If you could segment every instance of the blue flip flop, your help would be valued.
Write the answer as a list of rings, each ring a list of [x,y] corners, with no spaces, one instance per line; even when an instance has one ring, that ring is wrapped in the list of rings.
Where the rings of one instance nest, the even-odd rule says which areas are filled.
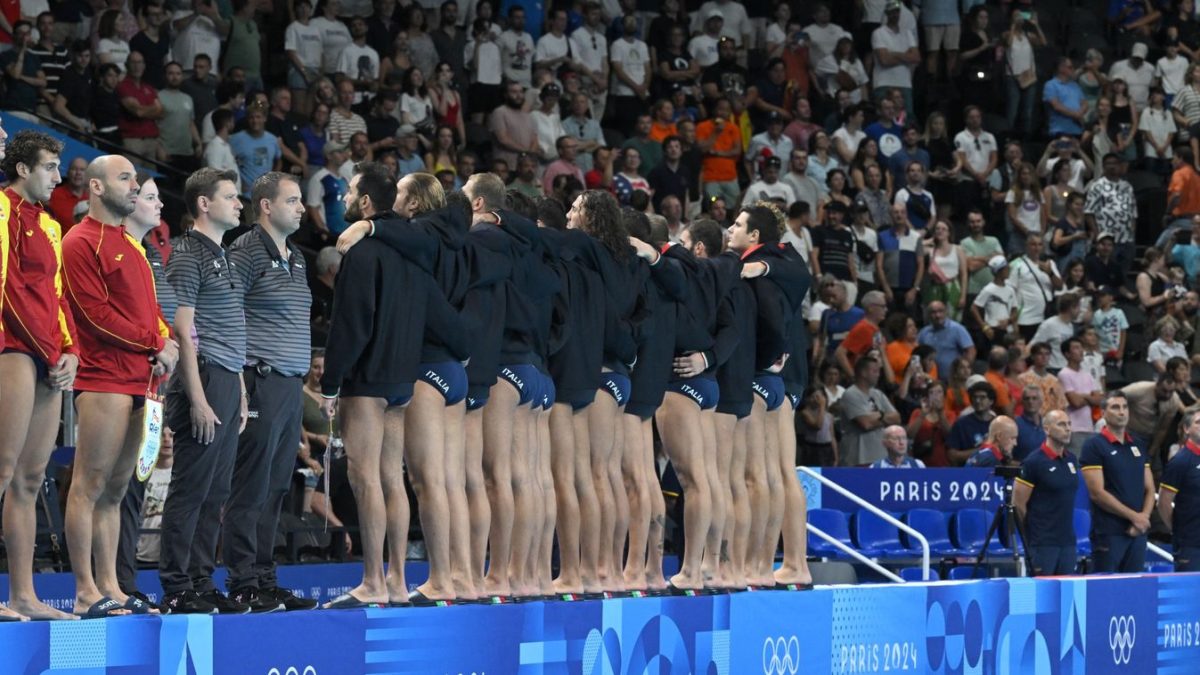
[[[83,619],[97,619],[108,618],[122,615],[113,613],[115,612],[129,609],[109,597],[105,596],[92,605],[84,613],[76,613],[76,615]]]
[[[150,614],[152,608],[150,604],[136,597],[131,595],[127,599],[123,606],[124,609],[130,610],[133,615],[143,615]]]

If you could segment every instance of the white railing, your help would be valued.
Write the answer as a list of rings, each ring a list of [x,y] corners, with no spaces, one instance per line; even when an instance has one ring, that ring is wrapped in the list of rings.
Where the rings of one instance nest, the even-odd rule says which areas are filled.
[[[882,510],[866,501],[834,482],[808,467],[797,465],[796,470],[802,472],[891,524],[906,533],[920,544],[922,551],[922,580],[930,581],[930,549],[927,539],[919,532]],[[827,541],[895,581],[904,582],[901,578],[889,572],[854,550],[809,524],[808,529]]]
[[[1174,558],[1171,553],[1150,542],[1147,542],[1147,550],[1150,552],[1155,554],[1169,562],[1174,563]]]
[[[893,581],[900,583],[907,583],[904,579],[884,567],[873,560],[817,527],[809,523],[807,526],[808,530],[825,541],[886,577]]]

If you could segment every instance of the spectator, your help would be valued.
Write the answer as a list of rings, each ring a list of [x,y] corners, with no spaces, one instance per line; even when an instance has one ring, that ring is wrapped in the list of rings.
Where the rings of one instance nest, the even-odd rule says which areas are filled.
[[[1055,77],[1046,83],[1043,92],[1043,98],[1048,108],[1048,132],[1051,137],[1069,136],[1078,138],[1083,132],[1083,126],[1090,112],[1087,101],[1080,86],[1075,79],[1075,68],[1071,58],[1061,55],[1057,60]]]
[[[706,197],[723,197],[728,204],[736,203],[740,192],[737,180],[737,163],[742,155],[742,146],[741,133],[737,125],[731,120],[732,108],[728,98],[719,98],[716,103],[713,118],[697,125],[696,133],[700,148],[705,154],[701,174]]]
[[[1104,62],[1104,57],[1097,49],[1088,49],[1085,54],[1084,62],[1077,76],[1077,80],[1088,104],[1088,109],[1093,112],[1089,115],[1089,121],[1094,118],[1101,92],[1107,87],[1108,79],[1102,69]]]
[[[998,71],[995,54],[999,41],[989,34],[990,15],[986,6],[981,4],[971,8],[963,23],[960,42],[961,73],[959,87],[963,100],[970,101],[982,108],[991,109],[995,99],[993,90],[997,83]]]
[[[675,121],[675,113],[674,106],[670,100],[664,98],[658,100],[654,105],[651,111],[652,122],[648,137],[655,142],[662,143],[666,138],[679,134]]]
[[[884,429],[882,436],[882,445],[887,454],[884,458],[878,460],[871,464],[869,468],[876,469],[898,469],[925,468],[925,463],[908,455],[909,440],[906,428],[898,425],[893,425]]]
[[[1141,572],[1144,567],[1146,533],[1150,528],[1150,514],[1154,507],[1154,482],[1151,472],[1149,457],[1138,450],[1139,442],[1126,431],[1133,414],[1132,404],[1120,390],[1106,395],[1103,406],[1106,429],[1086,442],[1080,457],[1081,468],[1092,504],[1092,537],[1093,557],[1097,572]]]
[[[435,72],[439,57],[437,49],[433,39],[429,33],[424,9],[410,4],[405,13],[407,27],[405,32],[407,37],[409,55],[412,67],[420,70],[422,74]],[[532,38],[525,34],[528,39],[527,46],[523,52],[525,73],[522,83],[529,87],[530,81],[529,69],[533,48]],[[514,25],[514,21],[510,18],[509,28],[516,33],[521,32],[521,28]],[[498,38],[498,42],[503,45],[503,40]]]
[[[636,116],[636,121],[633,135],[623,143],[622,149],[631,148],[636,149],[643,160],[645,170],[649,172],[656,168],[661,161],[663,151],[661,142],[653,140],[650,136],[652,125],[652,120],[649,115],[641,114]]]
[[[905,179],[906,168],[914,162],[921,164],[927,174],[931,166],[931,159],[929,153],[919,146],[921,132],[916,126],[908,126],[902,132],[902,146],[892,153],[888,161],[889,171],[897,184]]]
[[[948,378],[953,360],[964,358],[968,364],[974,361],[976,354],[975,346],[965,328],[959,323],[949,317],[945,302],[934,300],[927,305],[930,323],[921,329],[918,335],[919,344],[931,346],[934,350],[939,372]]]
[[[193,98],[197,122],[203,120],[208,114],[219,105],[217,94],[218,80],[211,72],[212,60],[207,54],[201,53],[195,55],[192,61],[192,67],[191,76],[186,79],[180,89]],[[176,59],[185,66],[188,62],[181,59]],[[203,135],[202,127],[202,141],[207,142]]]
[[[580,170],[586,173],[592,168],[592,151],[604,144],[604,136],[598,121],[589,115],[589,98],[584,94],[580,93],[569,97],[571,114],[561,122],[566,133],[576,139],[578,147],[576,163]]]
[[[822,196],[828,192],[828,173],[838,169],[843,165],[836,154],[832,152],[832,143],[828,134],[822,130],[817,130],[810,139],[806,174],[818,183]],[[871,146],[876,144],[864,137],[855,154],[856,159],[861,155],[864,146]],[[874,153],[877,159],[878,152],[876,145]],[[888,188],[890,192],[890,182]]]
[[[318,232],[325,233],[335,239],[349,224],[344,219],[345,207],[344,198],[348,189],[348,184],[337,172],[348,156],[348,146],[342,142],[330,140],[325,146],[324,151],[326,165],[312,175],[308,182],[305,203],[309,218]]]
[[[116,64],[124,76],[126,69],[126,64],[130,51],[129,43],[121,37],[127,30],[124,14],[121,10],[111,9],[103,12],[99,17],[97,35],[100,38],[95,51],[99,64],[110,63]]]
[[[1086,372],[1091,375],[1096,382],[1100,384],[1102,390],[1107,390],[1105,358],[1101,351],[1098,331],[1091,325],[1085,325],[1080,334],[1084,350],[1081,362],[1081,371]]]
[[[815,5],[812,10],[812,23],[802,29],[810,46],[810,54],[813,62],[818,63],[836,52],[838,46],[842,40],[850,40],[851,36],[843,27],[831,21],[831,13],[828,4],[821,3]]]
[[[570,39],[566,34],[568,19],[566,10],[562,8],[556,8],[550,12],[549,31],[541,36],[537,41],[534,53],[534,66],[556,72],[561,66],[571,66],[571,56]],[[435,43],[437,34],[435,32]]]
[[[287,84],[295,98],[296,109],[306,113],[311,107],[308,98],[308,88],[317,81],[322,71],[323,39],[321,29],[311,23],[312,9],[308,0],[296,0],[293,6],[296,19],[286,27],[284,47],[288,62]]]
[[[917,301],[918,293],[925,274],[925,266],[920,235],[910,228],[906,208],[898,204],[891,209],[892,228],[880,232],[876,275],[890,306],[913,310]]]
[[[855,208],[860,207],[866,210],[871,232],[870,239],[873,243],[876,239],[876,230],[888,227],[891,223],[890,207],[891,203],[888,192],[885,188],[883,171],[881,167],[876,164],[867,167],[862,171],[864,184],[859,188],[854,200]]]
[[[533,199],[540,198],[552,193],[544,193],[541,186],[536,177],[538,164],[536,159],[528,154],[521,154],[517,160],[515,178],[510,182],[509,187]],[[611,173],[610,175],[610,184],[612,184]]]
[[[789,185],[779,180],[781,161],[779,156],[771,155],[762,160],[763,166],[759,180],[751,183],[747,189],[743,199],[743,206],[749,205],[757,201],[763,201],[778,200],[789,205],[796,201],[795,194]]]
[[[983,213],[978,209],[972,209],[966,214],[969,236],[961,241],[960,245],[966,257],[969,274],[967,290],[968,302],[974,302],[974,298],[993,280],[995,273],[991,266],[992,261],[999,255],[1003,260],[1003,249],[996,238],[984,234],[985,221]]]
[[[1007,261],[1002,255],[997,255],[988,260],[987,267],[993,278],[972,301],[971,313],[976,325],[981,326],[981,331],[988,345],[1003,345],[1007,336],[1014,333],[1018,324],[1019,306],[1016,290],[1006,284],[1011,270]]]
[[[886,426],[899,424],[899,415],[887,396],[876,387],[880,373],[880,362],[873,357],[868,356],[858,360],[854,368],[855,384],[848,388],[841,399],[841,421],[844,432],[841,444],[839,461],[841,466],[857,466],[868,465],[883,458],[886,454],[882,445],[883,430]]]
[[[1081,151],[1079,139],[1060,134],[1048,143],[1037,165],[1037,175],[1041,178],[1052,178],[1055,184],[1082,193],[1086,191],[1086,184],[1094,172],[1094,166],[1086,154]],[[1060,166],[1065,163],[1069,168],[1066,179],[1058,179]],[[1061,218],[1061,212],[1057,212],[1051,207],[1051,219]],[[1064,197],[1060,188],[1058,199],[1060,208]]]
[[[157,93],[163,110],[163,115],[158,125],[162,141],[162,146],[172,166],[186,170],[193,170],[199,167],[198,157],[201,155],[203,146],[195,123],[194,110],[194,103],[190,97],[180,89],[184,77],[182,67],[176,62],[170,62],[165,69],[165,87]]]
[[[526,12],[520,5],[509,5],[508,28],[498,37],[497,42],[501,49],[502,69],[506,80],[527,87],[532,85],[532,64],[536,45],[531,34],[525,31],[526,21]],[[410,28],[410,47],[412,37]],[[412,12],[414,18],[417,12]]]
[[[1018,330],[1027,340],[1031,339],[1045,318],[1045,312],[1050,305],[1055,292],[1063,286],[1057,267],[1052,261],[1042,259],[1043,241],[1041,237],[1029,237],[1025,243],[1025,255],[1018,258],[1011,264],[1010,278],[1011,284],[1017,296],[1019,311]]]
[[[542,183],[544,192],[549,193],[555,177],[564,174],[574,176],[582,185],[584,181],[584,175],[575,162],[578,146],[577,142],[573,137],[563,135],[559,137],[556,146],[558,155],[558,159],[548,165],[543,175]]]
[[[705,68],[701,80],[701,90],[706,105],[713,105],[718,98],[727,97],[733,100],[739,99],[746,94],[749,83],[749,72],[737,62],[737,53],[735,43],[730,39],[725,38],[718,42],[718,59],[716,63]]]
[[[145,58],[139,52],[128,56],[127,75],[115,89],[123,111],[117,124],[123,140],[124,148],[143,157],[154,160],[159,159],[162,150],[159,140],[159,132],[158,121],[164,117],[164,107],[159,98],[156,90],[141,79],[146,69]]]
[[[1149,170],[1161,175],[1166,175],[1171,172],[1173,153],[1172,147],[1177,129],[1173,118],[1165,108],[1165,94],[1161,88],[1155,86],[1151,91],[1150,104],[1148,108],[1142,111],[1139,117],[1138,130],[1142,132],[1143,146],[1143,156]]]
[[[1150,89],[1155,77],[1155,69],[1153,65],[1147,62],[1148,48],[1144,43],[1139,42],[1133,45],[1129,58],[1114,63],[1109,72],[1109,81],[1122,80],[1128,85],[1130,97],[1139,110],[1143,110],[1148,106]]]
[[[92,130],[91,109],[92,96],[94,85],[91,70],[91,49],[86,41],[78,40],[72,44],[70,51],[70,63],[62,72],[58,86],[58,92],[53,103],[53,112],[58,119],[85,133]]]
[[[753,36],[753,28],[750,22],[745,8],[739,3],[728,0],[709,0],[700,6],[700,10],[695,15],[695,17],[711,17],[715,11],[723,17],[721,35],[734,41],[740,48],[747,48]],[[693,31],[698,30],[698,26],[693,25]]]
[[[854,306],[850,301],[845,285],[831,275],[820,276],[821,282],[819,289],[821,300],[829,306],[821,316],[820,330],[815,347],[817,354],[837,364],[836,353],[852,328],[865,318],[865,310]]]
[[[232,4],[233,15],[229,20],[229,30],[223,35],[224,39],[222,65],[227,72],[233,68],[242,68],[245,72],[247,84],[250,90],[265,90],[262,75],[262,51],[263,41],[259,31],[257,16],[261,3],[256,0],[235,0]]]
[[[1017,462],[1012,455],[1016,443],[1018,432],[1015,422],[1007,416],[996,416],[989,425],[987,439],[979,448],[966,462],[966,466],[981,467],[1011,466]]]
[[[31,52],[34,46],[32,34],[32,25],[27,21],[18,21],[13,28],[13,48],[0,55],[0,66],[4,73],[4,80],[7,90],[3,96],[4,109],[35,123],[38,119],[32,115],[36,110],[40,96],[40,92],[47,84],[40,58]]]
[[[1139,305],[1150,319],[1156,319],[1164,314],[1170,301],[1174,299],[1177,293],[1182,296],[1182,288],[1178,292],[1167,271],[1166,260],[1162,253],[1159,249],[1151,248],[1146,250],[1142,260],[1143,270],[1138,273],[1135,281]]]
[[[831,98],[836,98],[838,91],[848,91],[851,104],[861,103],[867,96],[870,79],[855,49],[853,40],[849,37],[843,37],[837,40],[835,49],[817,61],[815,73],[824,82],[823,90]],[[816,43],[810,41],[810,49],[816,50]],[[810,116],[812,109],[806,105]],[[803,101],[808,104],[807,99],[798,99]]]
[[[798,443],[800,450],[800,463],[805,466],[824,467],[837,466],[839,458],[837,436],[834,430],[834,416],[829,409],[828,399],[823,386],[807,391],[798,413],[798,421],[797,425],[799,433]],[[837,373],[836,366],[832,372]]]
[[[1016,419],[1018,431],[1017,444],[1013,454],[1016,461],[1022,461],[1041,447],[1046,438],[1043,422],[1043,396],[1041,388],[1035,385],[1019,389],[1021,411]]]
[[[1001,414],[1013,416],[1015,408],[1014,401],[1005,375],[1009,361],[1008,350],[999,344],[990,348],[987,360],[987,369],[984,374],[985,381],[992,385],[996,395],[996,401],[993,408]]]
[[[1147,357],[1147,361],[1152,365],[1156,372],[1161,374],[1165,372],[1168,360],[1174,357],[1188,359],[1188,354],[1183,344],[1179,343],[1175,339],[1178,328],[1174,319],[1167,317],[1158,322],[1156,328],[1157,339],[1149,345]]]
[[[911,161],[906,168],[906,185],[895,192],[894,205],[904,208],[908,222],[918,231],[924,231],[929,224],[935,219],[937,213],[936,206],[932,194],[925,190],[926,168],[917,161]]]
[[[652,191],[649,182],[639,172],[641,165],[641,157],[639,151],[633,147],[628,147],[623,150],[622,157],[622,170],[613,177],[613,190],[620,203],[625,206],[630,205],[634,193],[640,191],[645,192],[648,196]]]
[[[817,209],[824,191],[815,179],[808,175],[809,155],[805,149],[797,148],[790,153],[789,171],[781,180],[791,187],[797,200],[806,203],[809,207],[810,218],[814,220],[817,218]]]
[[[1068,339],[1072,338],[1075,333],[1073,319],[1079,308],[1079,298],[1072,294],[1068,294],[1057,297],[1055,304],[1056,314],[1048,318],[1038,326],[1033,336],[1030,340],[1032,344],[1046,344],[1049,348],[1048,368],[1056,373],[1067,365],[1066,353],[1063,347]]]
[[[217,3],[204,0],[192,0],[190,9],[177,9],[173,12],[171,25],[173,34],[172,51],[176,60],[183,64],[194,63],[195,58],[202,54],[210,59],[210,64],[221,55],[221,37],[229,34],[230,23],[220,14]],[[327,6],[332,4],[335,12],[337,0],[327,0]]]
[[[452,129],[442,125],[436,131],[433,145],[425,157],[424,167],[425,171],[435,175],[442,171],[456,172],[457,162],[457,149],[455,144],[454,133]],[[372,153],[376,148],[372,143]],[[394,122],[396,118],[388,116]],[[376,100],[383,98],[381,94]]]
[[[1066,411],[1070,420],[1071,436],[1069,447],[1072,453],[1082,450],[1084,442],[1094,435],[1093,408],[1098,409],[1103,401],[1104,393],[1101,384],[1082,368],[1084,349],[1082,341],[1072,336],[1062,343],[1061,349],[1067,363],[1058,374],[1061,381],[1068,404]]]
[[[1114,239],[1116,258],[1123,272],[1127,272],[1132,265],[1134,253],[1134,229],[1138,214],[1133,188],[1122,176],[1121,162],[1116,155],[1110,153],[1103,158],[1103,176],[1095,180],[1088,189],[1085,205],[1085,212],[1092,232],[1111,233]]]
[[[947,451],[948,438],[957,415],[946,410],[945,401],[945,387],[940,381],[934,380],[927,385],[925,396],[920,398],[920,407],[912,411],[906,430],[908,436],[912,438],[912,456],[929,467],[940,468],[951,466]]]
[[[367,44],[367,21],[362,18],[355,18],[350,21],[351,41],[342,48],[335,66],[335,73],[353,84],[355,92],[353,101],[356,105],[364,102],[377,90],[380,77],[380,58],[375,49]],[[433,72],[432,68],[421,72]]]
[[[791,139],[783,134],[783,128],[786,121],[778,112],[772,111],[766,115],[766,130],[751,137],[746,158],[751,167],[751,176],[756,172],[760,161],[773,157],[781,161],[785,157],[790,157],[794,146]]]
[[[1042,192],[1033,166],[1022,162],[1010,189],[1005,197],[1006,211],[1006,221],[1009,231],[1009,250],[1015,256],[1026,249],[1026,241],[1034,239],[1043,240],[1047,227],[1047,213],[1042,202]]]
[[[537,154],[540,149],[538,145],[536,127],[531,117],[521,109],[524,103],[524,90],[521,84],[511,81],[507,86],[504,104],[492,111],[489,128],[493,135],[494,156],[504,159],[515,166],[519,154],[529,152]]]
[[[223,171],[230,170],[237,173],[239,169],[237,162],[229,142],[235,126],[232,111],[224,109],[217,109],[212,112],[212,123],[216,129],[216,134],[206,143],[203,160],[205,166]],[[236,183],[239,193],[242,189],[240,174]]]
[[[75,222],[74,213],[76,205],[88,200],[88,190],[84,177],[88,162],[83,157],[76,157],[69,163],[65,180],[54,188],[48,203],[48,212],[62,225],[64,235]]]
[[[1114,305],[1114,290],[1109,286],[1100,286],[1097,296],[1098,307],[1093,313],[1092,324],[1097,332],[1100,351],[1104,353],[1105,358],[1119,364],[1123,359],[1129,323],[1123,310]]]
[[[961,321],[967,302],[967,294],[968,268],[965,254],[962,247],[952,241],[950,227],[946,221],[937,221],[932,230],[932,237],[929,244],[929,261],[927,268],[932,283],[923,290],[923,303],[927,306],[934,301],[943,302],[950,317],[956,321]]]
[[[1063,389],[1062,384],[1056,376],[1048,370],[1051,351],[1050,346],[1044,343],[1033,343],[1030,347],[1030,368],[1017,379],[1025,386],[1037,386],[1041,389],[1043,402],[1041,410],[1043,415],[1054,409],[1066,410],[1068,404]]]
[[[886,345],[884,336],[880,329],[880,325],[886,316],[887,308],[883,294],[878,291],[873,291],[863,296],[861,304],[865,313],[863,317],[852,327],[846,337],[836,349],[834,355],[837,362],[847,376],[852,377],[858,359],[872,352],[878,352],[881,356],[885,353]],[[888,359],[881,359],[880,363],[883,376],[889,381],[895,380],[896,376],[890,363],[890,353]]]
[[[971,405],[969,412],[965,411],[953,422],[948,442],[947,452],[951,464],[957,466],[965,464],[983,445],[989,437],[989,431],[996,414],[993,409],[995,393],[991,385],[986,382],[977,382],[968,389]]]
[[[1034,127],[1034,106],[1038,80],[1034,55],[1034,47],[1043,47],[1046,42],[1035,13],[1016,7],[1010,7],[1010,26],[1003,36],[1006,58],[1006,116],[1008,125],[1020,138],[1032,138]]]
[[[95,135],[114,144],[121,142],[118,126],[123,110],[116,91],[121,81],[120,70],[113,64],[105,64],[97,69],[97,79],[90,98],[92,102],[90,108],[91,126]]]
[[[610,60],[613,77],[611,90],[614,109],[614,113],[622,123],[622,131],[629,132],[628,120],[634,119],[638,120],[638,131],[641,136],[642,115],[638,113],[646,110],[651,91],[652,65],[648,46],[639,37],[637,17],[628,15],[623,18],[623,37],[610,45]],[[657,162],[653,162],[647,168],[652,169]]]
[[[538,156],[543,164],[554,160],[559,155],[556,148],[558,139],[566,135],[559,112],[559,104],[561,97],[561,88],[556,84],[552,82],[543,86],[539,95],[540,106],[531,113],[535,125],[539,148]]]
[[[835,153],[835,159],[840,161],[844,166],[852,163],[858,151],[859,144],[867,137],[862,128],[865,115],[861,107],[853,104],[842,113],[842,125],[833,133],[832,140]],[[815,136],[811,142],[815,143]]]
[[[1114,256],[1114,235],[1109,232],[1100,232],[1096,239],[1094,249],[1085,259],[1085,270],[1088,279],[1098,286],[1107,285],[1122,297],[1129,301],[1139,297],[1124,286],[1124,276],[1120,264]]]
[[[1173,170],[1168,189],[1168,197],[1164,222],[1167,226],[1156,241],[1155,246],[1165,250],[1171,245],[1175,234],[1179,230],[1192,227],[1196,215],[1200,215],[1200,175],[1194,165],[1195,155],[1190,147],[1180,146],[1175,152],[1172,162]]]
[[[652,190],[652,203],[661,214],[663,201],[668,197],[674,197],[681,206],[688,202],[690,176],[694,171],[693,167],[686,166],[683,162],[682,142],[678,136],[670,136],[662,142],[664,160],[648,174],[647,179]],[[788,202],[794,201],[794,193]]]
[[[270,171],[279,171],[282,164],[281,144],[278,138],[265,130],[267,112],[263,108],[255,106],[248,111],[246,129],[230,137],[229,144],[238,164],[244,196],[249,196],[248,188],[254,184],[257,179]]]
[[[911,118],[914,110],[912,100],[912,72],[921,61],[915,32],[906,31],[900,26],[901,4],[900,0],[888,0],[885,9],[885,22],[871,34],[871,45],[876,62],[873,74],[873,85],[872,97],[877,99],[882,95],[882,90],[891,87],[899,88],[904,96],[906,117]]]
[[[1076,262],[1083,266],[1086,254],[1087,244],[1090,239],[1085,216],[1083,210],[1084,196],[1077,192],[1070,192],[1066,198],[1064,215],[1054,226],[1051,242],[1051,252],[1057,260],[1057,265],[1065,269],[1067,265]],[[1064,164],[1060,163],[1056,168],[1056,174],[1064,174],[1067,170]]]
[[[339,174],[348,182],[353,177],[356,166],[360,163],[364,162],[373,161],[374,157],[369,141],[369,138],[365,132],[357,132],[351,136],[349,147],[350,153],[349,158],[345,161],[339,169]]]
[[[600,3],[589,1],[584,7],[585,23],[572,35],[573,53],[577,55],[575,59],[575,69],[581,74],[581,86],[591,99],[591,112],[595,119],[602,120],[605,113],[610,72],[608,43],[603,23],[603,16]],[[713,52],[715,59],[715,42]]]
[[[948,80],[956,72],[960,37],[961,23],[956,0],[924,0],[921,6],[920,22],[925,40],[926,70],[930,77],[937,81],[939,71],[938,64],[940,51],[944,50],[946,54],[946,72]]]
[[[36,25],[38,38],[28,51],[40,60],[47,84],[42,89],[39,104],[39,115],[48,113],[58,94],[58,85],[61,75],[70,63],[70,55],[66,45],[55,42],[55,15],[48,11],[44,11],[36,16]],[[157,63],[165,63],[163,59]]]
[[[1174,417],[1183,411],[1184,406],[1178,393],[1180,383],[1171,368],[1167,368],[1166,372],[1162,373],[1153,381],[1134,382],[1120,389],[1125,396],[1129,407],[1128,429],[1143,440],[1150,439],[1147,456],[1153,461],[1159,461],[1159,452],[1165,449]]]
[[[878,144],[879,153],[882,157],[881,161],[887,164],[891,157],[899,151],[903,144],[901,139],[904,129],[895,123],[897,110],[890,98],[884,97],[879,99],[877,104],[878,116],[876,121],[866,127],[863,132]],[[928,157],[924,166],[928,167]]]

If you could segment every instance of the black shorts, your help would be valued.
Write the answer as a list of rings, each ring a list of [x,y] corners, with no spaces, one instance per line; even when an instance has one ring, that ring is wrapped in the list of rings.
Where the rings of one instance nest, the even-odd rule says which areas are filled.
[[[609,371],[602,373],[602,384],[601,389],[613,397],[619,407],[624,405],[628,401],[631,385],[630,378],[626,375],[615,372]]]
[[[716,380],[708,377],[698,376],[690,378],[675,380],[668,383],[667,391],[676,393],[686,396],[691,399],[703,410],[709,410],[717,407],[720,400],[720,390]]]
[[[357,397],[362,398],[375,398],[384,399],[389,407],[404,406],[411,400],[413,392],[413,383],[394,384],[376,383],[355,383],[347,382],[342,388],[339,394],[341,398]]]
[[[514,387],[519,395],[519,405],[533,405],[536,397],[540,401],[540,390],[543,388],[541,384],[542,377],[537,368],[529,364],[513,364],[500,367],[499,379]]]
[[[135,411],[142,409],[145,403],[145,396],[141,395],[131,395],[133,403],[132,410]],[[73,397],[76,402],[81,394],[90,393],[113,393],[111,392],[101,392],[91,391],[73,390]]]
[[[777,409],[783,404],[786,397],[782,376],[770,374],[760,374],[755,376],[752,385],[753,392],[765,401],[768,413]]]

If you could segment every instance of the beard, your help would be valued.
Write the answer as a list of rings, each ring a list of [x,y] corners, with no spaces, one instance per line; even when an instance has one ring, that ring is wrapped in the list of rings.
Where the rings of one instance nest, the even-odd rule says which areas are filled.
[[[520,109],[523,107],[524,101],[522,100],[515,101],[511,99],[506,99],[505,104],[509,107],[513,109]]]
[[[363,219],[362,213],[357,201],[349,205],[345,210],[344,217],[346,223],[352,223]]]
[[[130,216],[134,211],[136,205],[122,199],[117,199],[113,194],[106,190],[100,197],[100,201],[109,212],[116,216],[123,218]]]

